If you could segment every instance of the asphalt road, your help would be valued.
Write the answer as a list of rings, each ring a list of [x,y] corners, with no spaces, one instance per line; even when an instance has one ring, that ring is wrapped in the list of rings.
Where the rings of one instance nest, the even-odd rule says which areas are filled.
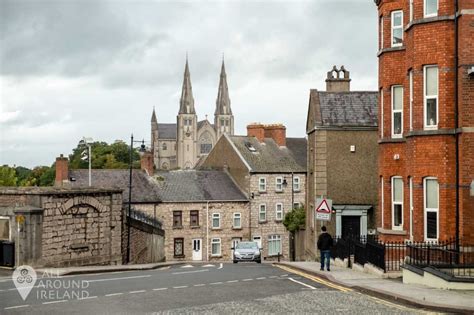
[[[46,275],[38,275],[38,281],[24,302],[11,280],[6,279],[0,280],[0,314],[62,314],[66,312],[74,314],[91,314],[178,313],[182,314],[195,313],[221,314],[238,313],[270,313],[277,314],[300,313],[316,313],[389,314],[419,314],[423,311],[394,304],[335,286],[328,285],[322,280],[308,278],[303,274],[295,273],[267,264],[243,263],[239,264],[198,264],[169,267],[155,270],[122,272],[69,276],[57,278]]]

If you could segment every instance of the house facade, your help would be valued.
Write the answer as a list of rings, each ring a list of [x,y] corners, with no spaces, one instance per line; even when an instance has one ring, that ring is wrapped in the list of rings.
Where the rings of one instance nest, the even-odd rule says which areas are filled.
[[[225,171],[249,198],[250,206],[249,229],[249,239],[257,242],[262,248],[264,260],[274,260],[280,255],[282,259],[289,260],[296,249],[290,248],[290,234],[282,223],[286,213],[295,207],[304,205],[305,199],[306,171],[306,138],[286,138],[286,128],[282,125],[273,125],[254,124],[247,126],[248,136],[239,136],[223,135],[201,166],[204,169],[220,169]],[[295,247],[300,243],[295,240]]]
[[[305,257],[314,258],[317,254],[316,241],[321,232],[321,228],[324,224],[331,234],[338,237],[365,236],[369,233],[375,233],[374,215],[377,203],[377,92],[363,91],[350,91],[350,74],[343,66],[338,70],[335,65],[332,70],[328,72],[326,82],[326,91],[311,90],[310,94],[307,121],[308,147],[307,153],[308,159],[306,198],[307,209],[305,237]],[[315,211],[317,199],[323,197],[332,200],[332,212],[330,221],[315,220]]]
[[[439,241],[454,238],[463,240],[470,243],[474,242],[474,193],[474,49],[473,43],[474,33],[474,3],[470,1],[428,0],[405,1],[399,0],[377,0],[379,19],[379,126],[379,202],[378,231],[385,240]]]

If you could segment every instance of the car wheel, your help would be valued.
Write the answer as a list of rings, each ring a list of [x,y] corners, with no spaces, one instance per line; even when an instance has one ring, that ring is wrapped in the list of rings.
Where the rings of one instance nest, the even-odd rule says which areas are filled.
[[[235,264],[238,262],[235,260],[232,262]]]
[[[261,259],[257,260],[256,262],[260,264],[261,263]]]

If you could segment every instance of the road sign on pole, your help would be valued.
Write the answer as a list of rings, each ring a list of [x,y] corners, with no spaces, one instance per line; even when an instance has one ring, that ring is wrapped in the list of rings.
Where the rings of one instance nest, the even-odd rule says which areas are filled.
[[[316,201],[316,206],[315,210],[316,214],[316,220],[325,221],[330,221],[331,219],[332,205],[332,199],[318,198]]]

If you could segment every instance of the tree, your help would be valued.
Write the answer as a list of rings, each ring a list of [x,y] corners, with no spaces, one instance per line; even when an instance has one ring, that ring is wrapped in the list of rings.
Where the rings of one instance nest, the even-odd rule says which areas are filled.
[[[2,166],[0,166],[0,186],[16,186],[17,184],[18,178],[17,178],[15,169],[10,167],[6,165]]]
[[[300,230],[301,227],[304,227],[305,223],[306,212],[304,206],[300,206],[297,208],[293,208],[290,212],[286,213],[285,217],[283,221],[283,225],[287,228],[286,229],[292,233],[294,233],[299,230]]]

